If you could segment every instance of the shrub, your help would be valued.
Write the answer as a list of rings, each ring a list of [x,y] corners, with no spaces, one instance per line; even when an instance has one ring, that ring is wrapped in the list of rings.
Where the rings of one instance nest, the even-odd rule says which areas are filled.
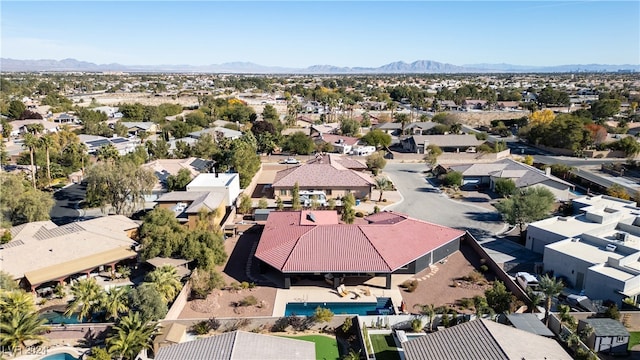
[[[422,331],[423,327],[423,325],[421,319],[417,318],[416,318],[411,321],[411,327],[413,331],[414,332],[418,332]]]
[[[468,281],[473,283],[477,283],[484,279],[484,277],[481,273],[476,270],[471,271],[468,275],[463,277],[462,280]],[[487,265],[482,265],[485,266]]]
[[[488,266],[483,264],[484,265],[479,266],[481,267],[479,268],[482,273],[486,273],[489,269]]]
[[[332,311],[331,310],[326,308],[318,307],[315,311],[313,318],[316,321],[321,323],[324,322],[330,322],[334,315]]]
[[[246,289],[250,288],[250,284],[248,282],[244,281],[240,284],[241,289]]]
[[[192,326],[191,331],[198,335],[203,335],[208,334],[211,329],[209,325],[208,321],[204,320],[206,321],[201,321],[196,323]]]
[[[457,301],[460,306],[464,309],[468,309],[474,306],[474,303],[472,298],[462,298]]]
[[[348,333],[352,326],[352,319],[351,317],[347,317],[342,325],[342,330],[344,333]]]
[[[255,296],[251,295],[245,297],[237,303],[238,306],[245,307],[256,305],[258,302],[257,298]]]
[[[463,176],[461,172],[453,171],[446,174],[443,179],[443,184],[446,186],[458,187],[462,185]]]
[[[416,280],[407,280],[400,284],[400,287],[404,288],[408,292],[413,292],[417,289],[418,285],[418,281]]]
[[[379,206],[378,208],[377,204],[375,207],[374,205],[373,213],[379,213],[381,211],[380,208]]]
[[[359,211],[355,213],[355,216],[361,218],[365,217],[363,216],[365,215],[361,212]]]

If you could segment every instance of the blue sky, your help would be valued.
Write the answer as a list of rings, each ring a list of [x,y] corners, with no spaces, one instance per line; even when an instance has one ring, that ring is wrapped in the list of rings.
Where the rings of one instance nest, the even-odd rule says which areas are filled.
[[[473,1],[413,1],[409,2],[373,1],[340,2],[336,1],[238,1],[234,2],[212,1],[177,2],[173,1],[48,1],[40,2],[3,0],[1,4],[1,56],[18,59],[58,59],[71,58],[98,63],[118,63],[130,65],[183,64],[200,65],[239,61],[247,61],[270,66],[303,67],[320,64],[343,66],[378,66],[395,61],[433,60],[457,65],[483,63],[507,63],[521,65],[600,64],[640,64],[640,1]]]

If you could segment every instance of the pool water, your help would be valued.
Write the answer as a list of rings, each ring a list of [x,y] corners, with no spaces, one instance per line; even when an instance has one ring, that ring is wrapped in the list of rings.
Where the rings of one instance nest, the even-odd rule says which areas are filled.
[[[49,355],[42,358],[40,359],[43,360],[79,360],[79,358],[77,358],[67,353],[57,353],[55,354]]]
[[[88,318],[90,319],[84,318],[82,322],[78,318],[78,314],[71,314],[70,317],[66,317],[63,312],[52,311],[48,311],[41,314],[40,315],[41,318],[47,319],[47,324],[76,324],[92,322],[97,322],[97,318]]]
[[[366,315],[394,314],[391,308],[390,299],[380,298],[377,303],[335,302],[318,302],[296,303],[287,303],[285,310],[285,316],[295,315],[304,316],[309,316],[313,315],[318,307],[326,308],[330,310],[335,314]]]

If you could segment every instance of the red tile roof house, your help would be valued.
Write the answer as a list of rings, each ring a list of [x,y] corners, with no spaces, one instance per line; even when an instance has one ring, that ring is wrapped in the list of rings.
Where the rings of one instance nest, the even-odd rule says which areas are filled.
[[[459,249],[460,239],[466,233],[462,231],[411,218],[403,214],[392,212],[382,212],[365,217],[367,224],[340,224],[337,211],[304,211],[271,212],[263,231],[254,256],[261,262],[261,268],[264,272],[276,270],[284,279],[284,288],[290,288],[293,278],[322,275],[330,279],[329,273],[333,278],[335,288],[344,277],[381,276],[386,277],[386,288],[390,290],[392,274],[414,274],[447,257]]]
[[[297,182],[300,190],[311,190],[324,191],[328,198],[340,198],[350,192],[358,199],[370,198],[372,190],[375,184],[369,175],[349,169],[337,161],[330,161],[314,161],[277,172],[272,187],[276,196],[280,196],[281,200],[290,200],[295,183]]]

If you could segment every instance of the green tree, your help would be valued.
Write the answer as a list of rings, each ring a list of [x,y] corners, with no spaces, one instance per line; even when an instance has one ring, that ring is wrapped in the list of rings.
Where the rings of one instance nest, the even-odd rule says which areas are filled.
[[[240,195],[240,202],[238,208],[239,212],[243,214],[249,214],[251,213],[253,209],[253,205],[251,197],[248,195],[244,193]]]
[[[10,139],[11,135],[12,130],[13,132],[13,127],[10,122],[9,122],[5,119],[0,119],[0,123],[2,127],[2,131],[1,136],[2,134],[2,139]]]
[[[98,161],[109,162],[113,162],[117,161],[120,157],[120,154],[113,144],[110,143],[106,145],[99,148],[96,152],[96,157]]]
[[[113,208],[116,214],[130,214],[142,205],[144,201],[144,196],[150,194],[153,187],[157,180],[152,170],[139,167],[135,164],[129,161],[121,161],[116,164],[110,163],[99,163],[88,169],[85,178],[87,182],[87,201],[92,204],[105,208],[108,203]]]
[[[47,173],[48,185],[50,188],[52,179],[51,178],[51,174],[50,151],[51,149],[54,145],[54,140],[52,136],[48,134],[46,134],[40,138],[40,145],[45,149],[46,153],[46,159]]]
[[[177,295],[182,288],[182,284],[176,268],[171,265],[164,265],[157,268],[153,271],[147,274],[146,280],[154,285],[165,303],[170,303]]]
[[[106,341],[109,353],[115,355],[120,359],[129,360],[133,360],[143,350],[151,348],[152,343],[152,339],[155,334],[155,324],[149,323],[137,313],[133,313],[121,318],[119,322],[111,329],[111,334]]]
[[[503,282],[499,281],[495,281],[493,287],[485,291],[485,295],[488,306],[492,308],[496,313],[501,314],[510,310],[511,304],[514,299],[512,293],[507,290]]]
[[[128,289],[127,287],[111,287],[101,299],[103,303],[99,306],[106,312],[105,316],[107,320],[110,319],[117,320],[121,314],[128,312],[129,308]]]
[[[367,156],[366,161],[367,168],[372,171],[373,174],[375,175],[386,166],[386,160],[384,157],[384,152],[380,151]]]
[[[78,319],[86,319],[94,312],[99,309],[102,299],[105,295],[104,291],[94,278],[89,278],[80,280],[72,285],[71,290],[71,295],[73,296],[73,300],[67,305],[67,309],[65,312],[65,316],[69,317],[74,313],[78,313]]]
[[[169,257],[178,252],[187,235],[187,230],[177,220],[174,213],[170,209],[162,208],[156,208],[145,216],[143,222],[138,231],[138,237],[142,245],[142,258],[146,260],[158,256]]]
[[[158,139],[154,141],[147,141],[145,144],[151,159],[167,159],[171,157],[169,152],[170,146],[168,142],[163,139]]]
[[[8,110],[7,114],[10,119],[20,119],[21,116],[26,109],[26,108],[25,104],[18,100],[12,100],[9,104]]]
[[[41,191],[33,188],[26,182],[22,176],[18,174],[0,173],[0,194],[11,194],[11,196],[0,196],[0,210],[2,217],[2,222],[7,226],[7,222],[14,226],[24,223],[38,221],[48,220],[50,211],[54,204],[53,197],[51,193]]]
[[[313,152],[315,148],[315,144],[311,138],[304,133],[300,131],[298,131],[286,137],[283,146],[284,150],[291,152],[291,153],[304,155],[309,154]]]
[[[19,312],[36,312],[36,308],[33,295],[22,290],[18,289],[19,290],[5,290],[0,292],[0,320],[13,314]]]
[[[409,114],[403,113],[396,113],[394,122],[399,123],[401,123],[402,133],[404,134],[406,126],[411,120]]]
[[[591,104],[590,111],[594,119],[605,119],[614,116],[620,112],[621,101],[617,99],[603,99],[595,101]]]
[[[622,185],[616,183],[607,189],[607,195],[625,200],[629,200],[631,197]]]
[[[515,183],[512,179],[508,178],[500,178],[495,181],[494,188],[495,192],[501,196],[506,198],[515,193],[516,189],[516,185]]]
[[[112,359],[107,350],[103,348],[97,347],[92,347],[90,351],[90,355],[85,356],[86,360],[110,360]]]
[[[383,176],[375,178],[375,181],[376,187],[380,193],[380,195],[378,201],[382,201],[384,191],[391,190],[393,187],[393,185],[389,179]]]
[[[302,208],[300,198],[300,190],[298,182],[295,182],[294,186],[292,190],[292,210],[297,211],[301,209]]]
[[[518,191],[509,198],[501,200],[499,203],[495,204],[496,209],[501,213],[505,221],[511,225],[518,226],[522,235],[525,227],[524,226],[531,222],[543,219],[549,215],[555,201],[555,197],[551,191],[542,187],[531,187],[526,189]]]
[[[353,119],[349,118],[343,118],[340,124],[340,128],[342,135],[349,136],[355,136],[359,134],[360,130],[360,126],[359,122]]]
[[[632,136],[628,136],[623,138],[616,142],[610,144],[609,147],[614,150],[618,150],[623,151],[628,158],[632,158],[636,156],[640,151],[640,143]]]
[[[268,202],[266,197],[263,197],[259,200],[258,204],[258,208],[261,209],[267,209],[268,207]]]
[[[4,347],[14,350],[18,349],[23,350],[27,347],[26,341],[47,341],[43,334],[49,329],[45,325],[46,319],[40,318],[38,313],[34,311],[22,311],[18,310],[9,313],[3,314],[0,324],[0,344]]]
[[[24,136],[24,141],[22,145],[29,149],[30,155],[31,166],[30,167],[31,171],[30,174],[32,182],[33,188],[36,189],[36,177],[37,169],[35,165],[34,157],[35,151],[39,144],[38,138],[34,135],[30,133],[26,133]]]
[[[214,269],[216,265],[221,265],[226,261],[227,257],[224,247],[224,240],[221,232],[213,232],[206,229],[196,229],[188,233],[185,241],[176,255],[185,258],[194,260],[194,265],[203,269],[210,270]]]
[[[434,144],[429,144],[426,149],[424,160],[432,167],[433,167],[437,164],[437,160],[439,156],[443,153],[442,149],[438,146]]]
[[[461,173],[457,171],[451,171],[445,175],[443,179],[443,183],[445,186],[458,187],[462,185],[463,177],[462,173]]]
[[[365,134],[361,139],[361,141],[365,142],[367,145],[374,146],[378,149],[382,147],[387,148],[391,143],[392,139],[390,135],[379,129],[374,129]]]
[[[0,270],[0,291],[9,292],[20,289],[19,288],[19,286],[17,282],[13,279],[13,275],[9,274],[9,273],[2,270]],[[1,304],[2,300],[0,300]]]
[[[546,297],[545,302],[545,324],[548,325],[549,321],[549,315],[551,307],[552,302],[552,298],[560,294],[564,286],[562,282],[558,280],[554,277],[550,277],[546,274],[540,278],[539,284],[540,290]]]
[[[154,285],[150,283],[142,283],[142,284],[130,292],[130,300],[131,308],[136,311],[132,313],[136,315],[139,313],[141,318],[147,321],[155,321],[164,318],[168,310],[167,305],[162,299],[162,295],[158,291]]]
[[[355,208],[354,210],[355,202],[355,196],[351,193],[349,193],[344,196],[342,200],[343,204],[343,209],[341,219],[344,223],[348,224],[352,224],[355,219]]]
[[[235,140],[233,147],[230,165],[238,172],[240,179],[240,184],[241,188],[246,188],[251,182],[253,178],[260,168],[261,164],[260,158],[255,147],[246,142]]]
[[[187,185],[191,182],[192,178],[192,173],[188,169],[182,168],[184,169],[180,169],[176,175],[169,175],[166,180],[166,184],[169,191],[184,191]]]
[[[419,310],[420,314],[425,315],[428,317],[428,328],[430,332],[433,330],[433,319],[436,313],[435,310],[435,306],[432,304],[416,304],[415,303],[414,308],[419,308]]]
[[[279,116],[277,111],[273,105],[267,104],[264,108],[262,114],[263,120],[269,122],[273,123],[271,122],[279,121]]]

